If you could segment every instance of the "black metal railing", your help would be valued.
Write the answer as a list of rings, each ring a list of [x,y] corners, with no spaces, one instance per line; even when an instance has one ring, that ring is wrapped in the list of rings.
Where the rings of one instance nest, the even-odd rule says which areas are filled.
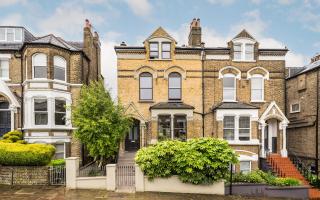
[[[301,157],[301,156],[296,155],[291,153],[289,156],[290,159],[299,171],[306,179],[306,180],[312,184],[316,182],[319,182],[319,178],[316,173],[315,169],[315,165],[313,162],[315,161],[310,162],[310,164],[306,164],[306,162],[303,162],[307,159]]]

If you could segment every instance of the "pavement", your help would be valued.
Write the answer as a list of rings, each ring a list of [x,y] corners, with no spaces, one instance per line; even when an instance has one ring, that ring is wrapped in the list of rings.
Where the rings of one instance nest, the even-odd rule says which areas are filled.
[[[105,190],[67,190],[63,187],[59,186],[29,186],[4,186],[0,185],[0,199],[3,200],[68,200],[98,200],[102,199],[115,200],[213,200],[243,200],[268,199],[266,198],[243,197],[237,196],[230,196],[208,195],[185,194],[165,193],[155,193],[151,192],[139,193],[129,193],[109,192]]]

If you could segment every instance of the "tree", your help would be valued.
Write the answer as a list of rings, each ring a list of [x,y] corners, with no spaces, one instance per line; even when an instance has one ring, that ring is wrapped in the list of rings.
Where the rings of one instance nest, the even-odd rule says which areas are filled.
[[[104,87],[103,81],[94,81],[96,82],[91,82],[89,86],[86,85],[82,86],[81,91],[80,98],[77,104],[73,109],[73,123],[77,128],[74,135],[87,147],[90,156],[94,157],[95,161],[99,160],[100,164],[107,159],[112,158],[117,154],[120,142],[125,136],[126,132],[131,125],[131,118],[125,114],[123,107],[119,104],[116,104],[112,99],[109,92]]]

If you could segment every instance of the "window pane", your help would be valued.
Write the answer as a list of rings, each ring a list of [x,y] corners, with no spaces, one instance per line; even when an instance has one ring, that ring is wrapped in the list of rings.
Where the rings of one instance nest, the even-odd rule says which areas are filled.
[[[66,125],[66,113],[55,113],[55,124],[58,125]]]
[[[234,88],[235,87],[235,83],[234,85],[235,81],[235,78],[233,77],[224,77],[223,80],[223,87]]]
[[[14,40],[14,29],[8,28],[7,31],[7,41],[9,42],[13,42]]]
[[[263,90],[259,90],[253,89],[252,91],[251,89],[252,100],[263,100]]]
[[[253,44],[246,44],[245,46],[247,54],[248,53],[253,53],[254,50],[253,49],[254,45],[253,47]]]
[[[47,111],[47,100],[45,99],[35,99],[34,102],[34,111]]]
[[[224,129],[224,134],[223,138],[226,140],[234,140],[234,129]]]
[[[291,110],[293,111],[291,112],[298,112],[300,109],[300,104],[294,104],[290,105],[292,106]]]
[[[171,44],[169,43],[162,43],[162,51],[170,51],[171,49]]]
[[[251,88],[254,89],[262,89],[263,83],[262,85],[263,78],[261,77],[254,77],[252,78],[251,79]]]
[[[234,116],[225,116],[223,121],[224,123],[224,128],[234,128],[235,127],[235,123]]]
[[[169,76],[169,88],[180,88],[181,86],[181,78],[179,77],[170,77],[170,74]]]
[[[155,52],[150,52],[150,58],[159,58],[159,52],[157,51]]]
[[[22,29],[20,28],[15,28],[15,41],[22,41]]]
[[[235,91],[234,89],[230,89],[224,88],[223,93],[223,99],[226,100],[235,100]]]
[[[254,58],[254,54],[252,53],[246,53],[245,55],[245,59],[248,60],[253,60]]]
[[[240,117],[239,120],[239,128],[250,128],[250,117]]]
[[[9,78],[9,60],[0,60],[0,77],[3,78]]]
[[[54,70],[54,79],[59,80],[65,81],[65,68],[57,67],[55,65]]]
[[[35,112],[35,125],[46,125],[48,122],[48,115],[45,111],[45,113],[38,112]]]
[[[240,172],[241,172],[245,174],[249,172],[250,172],[250,161],[240,161]]]
[[[64,100],[57,100],[56,98],[55,103],[55,111],[58,112],[66,112],[66,101]]]
[[[174,138],[184,141],[187,139],[187,123],[186,116],[174,116]]]
[[[170,52],[162,52],[162,58],[165,59],[170,59],[171,57]]]
[[[140,88],[152,88],[152,77],[140,77]]]
[[[150,51],[158,51],[158,43],[150,43]]]
[[[234,44],[234,51],[237,52],[241,52],[241,44]]]
[[[47,66],[47,56],[44,54],[37,54],[33,56],[33,66]]]
[[[55,124],[58,125],[65,125],[66,123],[66,101],[64,100],[60,100],[56,99],[55,102]]]
[[[234,55],[234,60],[241,60],[241,52],[235,52]]]
[[[169,99],[181,99],[181,90],[179,89],[169,89]]]
[[[47,78],[47,67],[45,66],[34,66],[34,78]]]
[[[169,115],[161,115],[163,116],[158,116],[158,138],[159,140],[163,140],[170,139],[171,137],[171,116]]]
[[[5,40],[5,28],[0,28],[0,40],[3,41]]]
[[[143,100],[152,100],[152,89],[140,89],[140,99]]]

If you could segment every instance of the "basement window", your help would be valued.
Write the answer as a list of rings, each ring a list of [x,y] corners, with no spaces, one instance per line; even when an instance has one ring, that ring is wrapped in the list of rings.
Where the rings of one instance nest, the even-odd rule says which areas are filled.
[[[295,104],[291,104],[290,109],[290,113],[295,113],[300,112],[300,103],[293,103]]]

